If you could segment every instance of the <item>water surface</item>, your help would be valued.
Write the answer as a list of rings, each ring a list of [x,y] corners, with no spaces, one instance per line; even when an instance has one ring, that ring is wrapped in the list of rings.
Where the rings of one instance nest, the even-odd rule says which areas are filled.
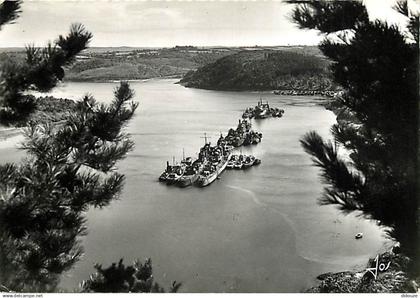
[[[316,202],[323,190],[318,169],[312,166],[310,158],[300,147],[299,140],[308,130],[315,130],[326,138],[330,137],[329,128],[335,121],[335,115],[318,104],[315,97],[299,97],[279,96],[266,92],[226,92],[190,89],[174,84],[175,80],[151,80],[144,82],[131,82],[141,106],[128,128],[137,146],[119,166],[119,170],[126,175],[127,181],[120,200],[101,210],[88,211],[88,234],[83,240],[85,255],[73,270],[65,274],[60,285],[67,290],[76,288],[79,282],[93,272],[93,265],[98,262],[107,265],[124,257],[127,263],[137,258],[152,257],[155,280],[167,288],[175,280],[184,282],[180,292],[299,292],[316,283],[315,277],[324,272],[360,268],[386,244],[382,232],[375,224],[351,215],[344,216],[332,206],[319,206]],[[262,160],[262,164],[245,171],[225,171],[220,179],[203,189],[193,187],[182,189],[161,184],[156,181],[165,166],[166,160],[181,159],[183,147],[187,155],[195,156],[204,142],[203,135],[205,131],[215,143],[219,134],[235,126],[243,110],[247,107],[255,105],[260,96],[268,100],[270,104],[285,109],[282,119],[267,119],[253,122],[254,129],[263,133],[262,143],[243,150],[243,153],[251,153]],[[100,101],[110,102],[114,83],[67,83],[54,90],[53,95],[77,99],[88,91]],[[3,160],[16,158],[13,149],[0,147]],[[353,239],[356,232],[363,232],[366,236],[360,240]]]

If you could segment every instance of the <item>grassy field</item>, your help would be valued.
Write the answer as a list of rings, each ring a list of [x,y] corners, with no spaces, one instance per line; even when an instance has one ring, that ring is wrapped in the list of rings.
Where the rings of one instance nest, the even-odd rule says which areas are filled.
[[[164,77],[174,77],[181,78],[187,73],[214,62],[223,57],[236,54],[240,52],[281,51],[291,52],[314,56],[322,56],[317,47],[300,46],[256,47],[204,47],[178,46],[171,48],[140,48],[126,47],[108,48],[104,47],[98,48],[90,48],[84,51],[71,66],[66,69],[66,75],[64,80],[71,81],[105,81],[125,79],[144,79]],[[0,63],[6,59],[12,59],[23,60],[25,56],[24,48],[2,48],[0,51]]]

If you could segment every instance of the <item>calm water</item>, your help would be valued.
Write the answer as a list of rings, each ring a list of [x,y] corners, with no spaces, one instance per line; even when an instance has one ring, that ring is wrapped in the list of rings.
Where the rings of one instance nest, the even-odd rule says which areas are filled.
[[[137,258],[152,257],[155,280],[167,288],[173,280],[183,281],[182,292],[299,292],[316,283],[315,277],[321,273],[362,267],[368,259],[387,244],[380,229],[375,224],[351,215],[345,216],[331,206],[317,206],[316,199],[320,196],[323,187],[318,176],[319,170],[312,166],[309,156],[300,148],[299,138],[312,128],[328,139],[330,126],[336,121],[334,115],[315,103],[314,98],[278,96],[269,93],[243,92],[224,92],[190,89],[174,84],[175,80],[152,80],[145,82],[132,82],[140,108],[128,128],[137,146],[118,167],[128,178],[120,200],[101,210],[88,211],[88,236],[82,239],[85,250],[84,259],[63,277],[61,286],[69,291],[76,288],[81,280],[88,278],[96,262],[107,265],[123,256],[128,263]],[[253,128],[263,133],[262,143],[242,151],[262,159],[262,164],[246,171],[225,171],[221,178],[205,189],[191,187],[184,190],[157,183],[157,178],[164,168],[166,161],[175,156],[179,161],[184,147],[186,155],[195,156],[204,141],[201,137],[205,131],[215,143],[220,132],[227,132],[229,128],[235,127],[241,113],[246,107],[255,105],[261,95],[272,104],[285,110],[284,118],[253,121]],[[114,83],[68,83],[54,90],[53,95],[77,99],[88,91],[101,101],[111,101]],[[16,157],[15,150],[5,146],[0,146],[0,153],[4,160],[12,160]],[[360,240],[353,239],[356,232],[363,232],[366,236]]]

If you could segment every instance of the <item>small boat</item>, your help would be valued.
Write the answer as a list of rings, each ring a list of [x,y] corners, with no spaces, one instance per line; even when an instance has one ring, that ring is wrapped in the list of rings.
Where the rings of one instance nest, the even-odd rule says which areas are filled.
[[[248,112],[244,112],[242,115],[242,118],[245,119],[250,119],[254,116],[252,114]]]
[[[246,119],[249,118],[249,119],[253,118],[254,108],[252,107],[248,107],[244,112],[242,116],[242,118]]]
[[[184,175],[186,167],[185,164],[182,164],[178,165],[172,166],[172,170],[169,174],[166,180],[166,184],[171,185],[177,183],[178,180]]]
[[[165,171],[165,172],[162,173],[159,177],[159,181],[162,182],[166,182],[169,174]]]
[[[242,163],[242,168],[247,169],[245,168],[249,168],[253,166],[255,161],[255,157],[251,155],[249,157],[248,155]]]
[[[261,98],[257,105],[255,108],[255,118],[258,119],[262,119],[266,118],[270,116],[270,107],[268,103],[269,102],[263,103],[262,99]]]
[[[169,185],[175,184],[181,176],[176,173],[171,173],[167,176],[166,183]]]
[[[165,171],[159,176],[159,181],[161,182],[165,182],[170,185],[175,183],[183,176],[186,169],[186,168],[192,164],[192,159],[191,157],[185,158],[185,154],[183,152],[183,158],[180,163],[175,163],[175,157],[173,157],[173,163],[171,166],[167,160]]]
[[[234,165],[234,169],[238,169],[236,170],[242,169],[243,165],[242,161],[241,160],[237,160]]]
[[[172,167],[169,163],[169,161],[167,161],[167,165],[165,170],[164,171],[159,177],[159,181],[162,182],[166,182],[168,179],[169,175],[173,170],[173,165]]]
[[[173,171],[167,176],[166,182],[168,185],[175,184],[183,175],[185,171],[185,167],[181,166],[175,166]]]
[[[257,158],[255,158],[254,163],[254,165],[258,165],[261,164],[261,160]]]
[[[272,113],[272,116],[275,117],[282,117],[282,116],[284,112],[284,110],[277,108],[276,107]]]
[[[261,142],[262,134],[257,132],[253,132],[252,135],[251,140],[252,138],[252,144],[259,144],[257,143]]]
[[[361,233],[358,233],[355,235],[355,239],[361,239],[363,237],[363,233],[359,232]]]
[[[251,145],[253,141],[252,136],[249,132],[247,135],[246,133],[243,144],[245,146]]]
[[[235,161],[231,160],[230,160],[227,165],[226,168],[229,169],[233,169],[235,165]]]
[[[260,97],[260,99],[255,107],[255,108],[247,108],[243,114],[243,117],[245,120],[250,113],[253,117],[248,117],[249,119],[253,118],[258,119],[263,119],[271,117],[282,117],[284,110],[278,108],[270,107],[268,101],[263,102],[263,101]],[[281,92],[279,91],[274,91],[275,94],[281,94]]]

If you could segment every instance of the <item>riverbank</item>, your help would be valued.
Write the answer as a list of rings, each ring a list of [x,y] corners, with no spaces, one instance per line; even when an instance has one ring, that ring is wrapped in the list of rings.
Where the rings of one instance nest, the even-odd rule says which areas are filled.
[[[76,107],[76,103],[72,100],[64,98],[58,98],[50,96],[44,96],[36,98],[36,110],[30,117],[27,121],[14,123],[9,126],[0,125],[0,141],[3,147],[9,147],[5,142],[7,141],[9,145],[15,144],[22,139],[22,135],[24,131],[24,127],[26,127],[28,122],[47,123],[57,123],[66,119],[67,119],[70,114]]]
[[[22,128],[10,127],[12,128],[8,127],[0,126],[0,142],[7,140],[7,139],[15,137],[21,135],[23,131],[22,132]]]
[[[9,128],[2,126],[0,126],[0,149],[8,149],[15,148],[22,140],[23,142],[23,129],[21,128]]]
[[[96,78],[98,77],[90,78],[79,78],[75,77],[67,78],[66,77],[65,82],[71,82],[100,83],[114,83],[122,81],[133,82],[144,82],[149,80],[153,80],[174,79],[182,79],[182,78],[184,74],[174,74],[172,75],[154,76],[148,77],[132,78],[116,80],[117,79],[103,78]]]
[[[335,273],[327,273],[319,275],[316,279],[320,280],[320,284],[305,291],[308,293],[414,293],[419,292],[419,287],[420,279],[415,280],[408,277],[406,273],[408,270],[409,258],[402,255],[392,251],[379,254],[376,259],[370,259],[364,271],[347,271]]]
[[[285,90],[274,90],[273,93],[277,95],[302,96],[311,96],[318,95],[328,97],[333,97],[338,95],[339,91],[325,90],[311,90],[291,89],[287,89]]]
[[[420,291],[420,277],[410,279],[407,275],[408,270],[409,258],[398,253],[398,247],[392,250],[378,254],[378,264],[389,264],[389,268],[381,272],[377,269],[377,275],[374,279],[372,273],[368,272],[368,269],[376,268],[377,265],[375,259],[370,259],[367,263],[366,269],[359,271],[343,271],[334,273],[330,272],[317,276],[317,279],[321,282],[317,285],[306,290],[307,293],[415,293]],[[335,114],[337,122],[350,122],[357,125],[358,121],[353,114],[348,111],[338,100],[329,99],[319,104]]]

